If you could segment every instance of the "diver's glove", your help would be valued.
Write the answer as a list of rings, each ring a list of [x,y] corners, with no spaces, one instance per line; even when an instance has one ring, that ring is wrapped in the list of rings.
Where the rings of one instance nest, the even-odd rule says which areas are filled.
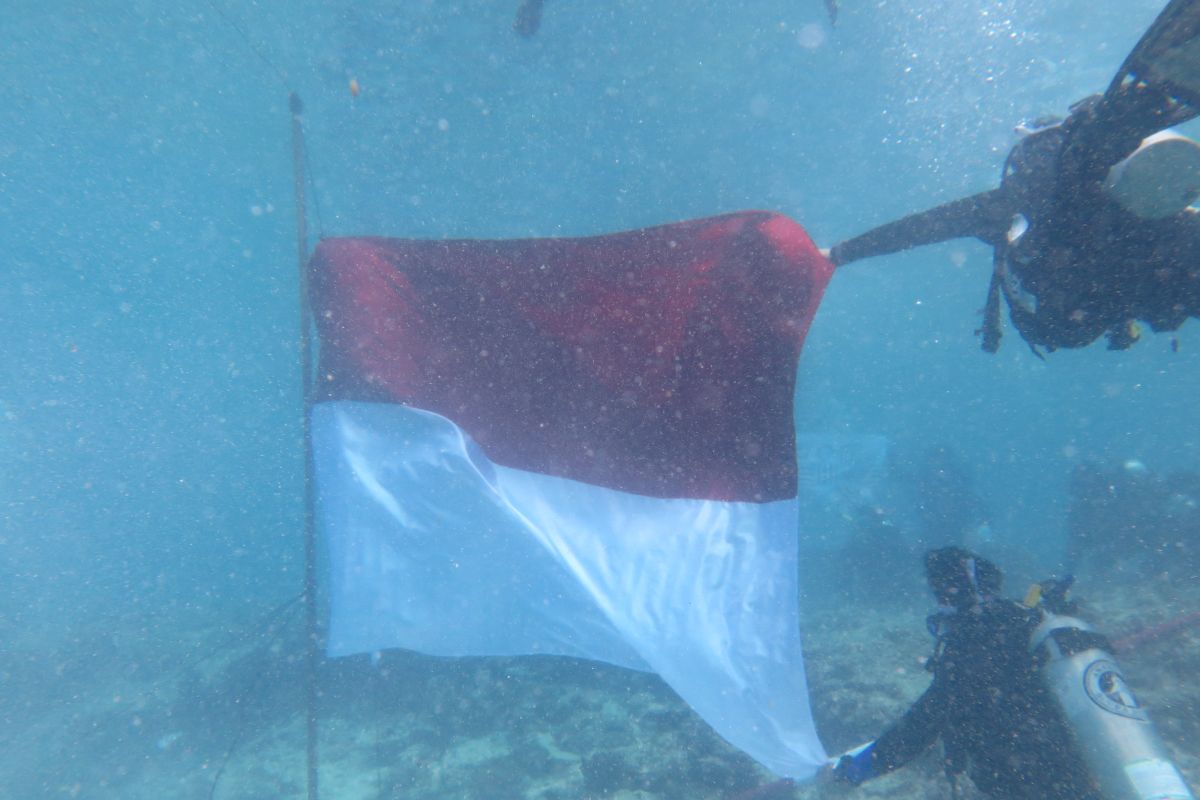
[[[842,755],[833,769],[834,779],[857,786],[876,775],[873,761],[874,741],[866,745]]]

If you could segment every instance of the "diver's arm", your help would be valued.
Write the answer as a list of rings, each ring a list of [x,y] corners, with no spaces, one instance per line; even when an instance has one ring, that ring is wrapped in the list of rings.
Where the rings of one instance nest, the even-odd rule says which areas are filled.
[[[878,227],[856,237],[831,247],[830,259],[838,266],[865,258],[888,254],[919,246],[957,238],[975,237],[994,245],[1007,229],[1011,216],[1009,204],[999,188],[945,204]]]
[[[872,767],[875,775],[882,775],[901,767],[927,750],[941,734],[946,724],[951,705],[948,689],[944,681],[936,679],[920,698],[895,725],[882,734],[875,743],[872,754]]]

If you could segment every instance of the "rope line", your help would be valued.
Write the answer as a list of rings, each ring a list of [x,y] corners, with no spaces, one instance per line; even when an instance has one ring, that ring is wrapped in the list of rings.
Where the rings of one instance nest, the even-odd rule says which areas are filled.
[[[274,62],[255,44],[246,31],[237,21],[223,11],[215,0],[208,0],[208,6],[242,39],[243,43],[251,53],[255,55],[281,83],[289,95],[292,91],[288,77],[285,71]]]

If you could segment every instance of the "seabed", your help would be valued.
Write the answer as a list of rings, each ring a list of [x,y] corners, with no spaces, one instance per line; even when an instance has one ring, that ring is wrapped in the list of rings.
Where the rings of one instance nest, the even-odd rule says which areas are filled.
[[[718,737],[655,676],[582,661],[546,657],[444,659],[391,651],[375,663],[364,657],[325,662],[321,667],[320,796],[329,800],[492,798],[652,800],[820,797],[816,786],[766,788],[776,779]],[[305,797],[303,663],[298,613],[271,630],[230,643],[238,628],[197,624],[183,631],[169,620],[128,619],[79,633],[61,649],[48,651],[33,638],[8,642],[0,659],[0,784],[10,798],[186,798],[228,800]],[[931,648],[920,608],[819,607],[805,610],[806,665],[819,730],[831,752],[848,748],[876,734],[917,697],[929,681],[923,663]],[[1184,626],[1118,656],[1188,781],[1200,786],[1200,681],[1200,628]],[[1132,572],[1106,574],[1101,594],[1085,575],[1079,581],[1083,614],[1115,638],[1200,609],[1200,581]],[[908,769],[867,784],[846,797],[950,798],[936,748]]]

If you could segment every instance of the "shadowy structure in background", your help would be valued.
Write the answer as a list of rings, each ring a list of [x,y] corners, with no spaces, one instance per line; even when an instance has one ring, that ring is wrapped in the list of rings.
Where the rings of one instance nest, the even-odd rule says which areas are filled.
[[[519,35],[526,38],[530,38],[536,34],[540,27],[543,12],[544,0],[522,0],[516,14],[513,26],[514,31]]]
[[[1123,572],[1167,574],[1171,578],[1190,578],[1200,572],[1200,473],[1182,472],[1164,476],[1150,471],[1139,461],[1128,461],[1121,465],[1107,467],[1089,463],[1077,466],[1070,478],[1067,543],[1068,563],[1074,568],[1084,568],[1105,575]]]

